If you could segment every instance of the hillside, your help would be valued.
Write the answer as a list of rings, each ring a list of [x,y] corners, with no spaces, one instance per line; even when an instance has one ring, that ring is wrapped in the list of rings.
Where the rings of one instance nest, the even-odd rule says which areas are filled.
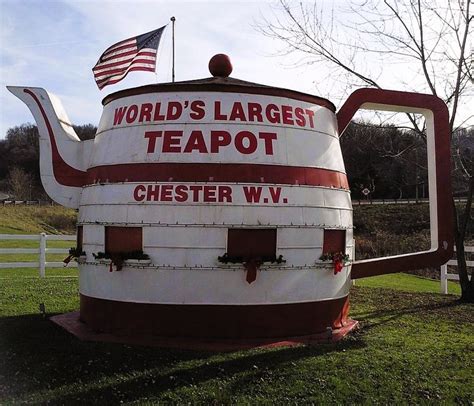
[[[56,205],[52,206],[9,206],[0,206],[0,233],[11,234],[24,234],[45,232],[51,234],[75,234],[76,219],[77,215],[75,210]]]

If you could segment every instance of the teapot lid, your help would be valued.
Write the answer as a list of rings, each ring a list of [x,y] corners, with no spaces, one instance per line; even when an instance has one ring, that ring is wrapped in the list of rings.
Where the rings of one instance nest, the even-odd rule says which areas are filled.
[[[217,54],[212,57],[209,63],[209,69],[212,77],[194,80],[153,84],[117,91],[106,96],[102,102],[104,106],[113,101],[126,97],[143,94],[165,92],[179,92],[183,91],[196,92],[219,92],[242,93],[283,97],[320,105],[325,107],[334,112],[336,111],[334,104],[325,98],[293,90],[269,86],[228,77],[232,71],[232,65],[228,56],[224,54]]]

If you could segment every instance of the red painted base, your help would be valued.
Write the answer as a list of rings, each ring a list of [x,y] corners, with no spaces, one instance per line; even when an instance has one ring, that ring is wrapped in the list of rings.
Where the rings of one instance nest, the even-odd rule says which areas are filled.
[[[311,302],[282,304],[250,305],[187,305],[140,303],[109,300],[80,295],[80,320],[94,331],[119,336],[129,336],[176,337],[185,337],[191,339],[235,340],[264,339],[277,339],[283,337],[294,337],[309,336],[326,332],[328,328],[335,330],[346,326],[349,309],[349,301],[348,297]]]
[[[294,337],[278,338],[244,339],[213,339],[162,337],[141,335],[132,336],[130,335],[117,335],[95,332],[80,320],[79,312],[73,312],[51,317],[52,321],[74,335],[81,340],[88,341],[108,342],[178,349],[228,352],[254,348],[267,348],[285,346],[312,345],[337,342],[358,326],[358,322],[347,318],[344,325],[339,328],[335,329],[328,328],[327,331],[315,334]]]

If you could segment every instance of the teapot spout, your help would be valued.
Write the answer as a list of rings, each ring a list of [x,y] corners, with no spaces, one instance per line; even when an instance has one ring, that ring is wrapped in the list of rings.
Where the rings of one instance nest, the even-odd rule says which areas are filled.
[[[87,183],[87,169],[93,141],[81,141],[75,132],[58,98],[41,88],[27,87],[7,86],[8,90],[27,105],[34,117],[37,124],[40,137],[40,172],[43,185],[49,196],[59,204],[73,208],[78,208],[83,186]]]

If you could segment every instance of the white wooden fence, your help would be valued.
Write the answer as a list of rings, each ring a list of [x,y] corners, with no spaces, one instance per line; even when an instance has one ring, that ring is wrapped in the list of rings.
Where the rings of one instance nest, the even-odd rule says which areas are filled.
[[[65,267],[64,262],[46,262],[46,253],[59,254],[68,254],[70,249],[64,248],[47,248],[47,241],[51,241],[55,240],[76,241],[76,235],[49,235],[42,233],[38,235],[26,235],[0,234],[0,240],[39,240],[39,248],[0,248],[0,254],[38,254],[38,262],[0,262],[0,268],[38,268],[40,277],[45,277],[45,273],[46,267],[55,268]],[[441,266],[441,293],[448,294],[448,280],[459,280],[459,274],[448,274],[448,266],[457,266],[457,260],[451,260]],[[474,247],[466,246],[464,252],[474,253]],[[474,261],[466,261],[468,267],[474,267]],[[355,251],[352,257],[355,258]]]
[[[0,263],[0,268],[39,268],[39,277],[45,277],[45,273],[46,267],[57,268],[66,266],[63,262],[46,262],[46,253],[59,254],[69,254],[69,248],[47,248],[47,241],[59,240],[76,241],[76,235],[48,235],[44,233],[37,235],[24,235],[4,234],[0,234],[0,240],[39,240],[39,248],[0,248],[0,254],[38,254],[38,262],[6,262]]]
[[[441,266],[441,273],[440,277],[441,285],[441,293],[448,294],[448,280],[459,280],[459,274],[452,274],[448,273],[448,266],[457,266],[457,260],[450,260],[445,264]],[[465,246],[465,252],[474,253],[474,247]],[[467,267],[474,267],[474,261],[466,261]]]

